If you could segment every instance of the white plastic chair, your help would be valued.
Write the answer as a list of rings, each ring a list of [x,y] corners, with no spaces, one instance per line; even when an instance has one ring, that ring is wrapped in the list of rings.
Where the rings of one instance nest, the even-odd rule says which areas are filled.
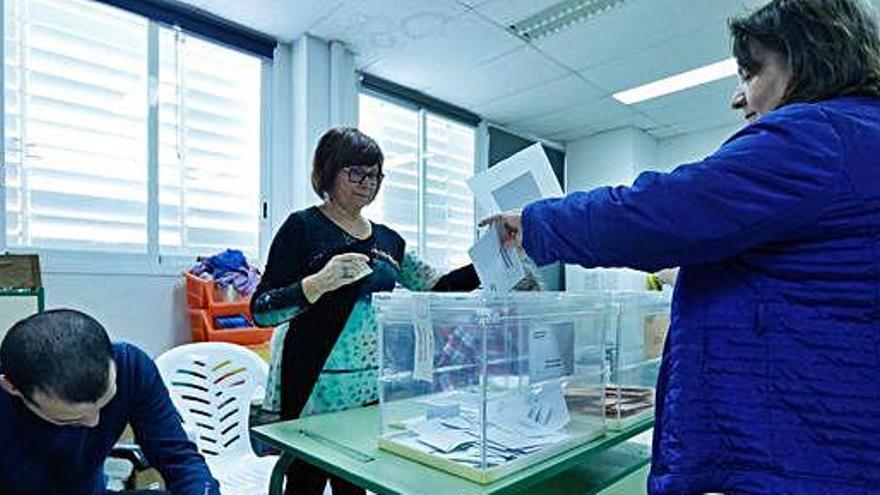
[[[184,345],[169,350],[156,359],[157,366],[174,403],[181,415],[187,430],[195,431],[198,450],[204,455],[213,475],[220,483],[221,492],[230,495],[263,495],[268,492],[270,476],[278,456],[257,457],[251,447],[248,423],[251,399],[258,387],[264,388],[269,368],[257,354],[241,346],[220,342],[204,342]]]

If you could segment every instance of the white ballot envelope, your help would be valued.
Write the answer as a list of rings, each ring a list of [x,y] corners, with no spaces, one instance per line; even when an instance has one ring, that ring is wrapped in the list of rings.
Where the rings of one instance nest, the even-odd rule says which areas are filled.
[[[517,252],[517,248],[513,246],[503,246],[500,237],[500,224],[492,224],[468,252],[480,279],[483,289],[491,292],[504,293],[511,291],[526,275],[522,262]]]
[[[479,205],[490,215],[521,208],[532,202],[540,199],[563,196],[563,192],[555,176],[547,156],[540,142],[524,149],[487,170],[473,177],[468,183],[476,198]]]

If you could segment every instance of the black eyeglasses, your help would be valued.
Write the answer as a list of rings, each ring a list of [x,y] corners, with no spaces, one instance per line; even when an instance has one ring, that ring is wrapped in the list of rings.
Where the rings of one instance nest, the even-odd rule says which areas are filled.
[[[345,167],[344,168],[347,172],[349,181],[354,184],[361,186],[368,180],[370,185],[374,187],[381,183],[384,178],[384,174],[380,172],[373,173],[369,173],[364,170],[364,168],[355,166]]]

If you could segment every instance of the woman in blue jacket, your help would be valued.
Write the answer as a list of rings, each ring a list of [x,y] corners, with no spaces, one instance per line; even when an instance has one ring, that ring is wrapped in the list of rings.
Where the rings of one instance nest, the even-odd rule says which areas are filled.
[[[674,298],[672,321],[658,383],[658,400],[649,491],[654,494],[875,494],[880,493],[880,97],[880,43],[876,21],[860,0],[775,0],[753,14],[730,22],[734,53],[740,66],[741,84],[733,98],[733,107],[742,111],[748,124],[703,161],[680,166],[671,173],[643,172],[630,187],[606,187],[530,204],[521,214],[504,214],[486,221],[502,221],[508,242],[519,242],[539,265],[561,260],[586,266],[629,267],[649,271],[681,265]]]

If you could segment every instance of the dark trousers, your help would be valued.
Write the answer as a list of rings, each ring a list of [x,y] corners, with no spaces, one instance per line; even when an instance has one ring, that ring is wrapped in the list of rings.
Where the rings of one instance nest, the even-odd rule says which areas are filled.
[[[366,491],[362,488],[296,458],[288,468],[285,495],[322,495],[326,484],[329,479],[333,495],[365,495]]]

